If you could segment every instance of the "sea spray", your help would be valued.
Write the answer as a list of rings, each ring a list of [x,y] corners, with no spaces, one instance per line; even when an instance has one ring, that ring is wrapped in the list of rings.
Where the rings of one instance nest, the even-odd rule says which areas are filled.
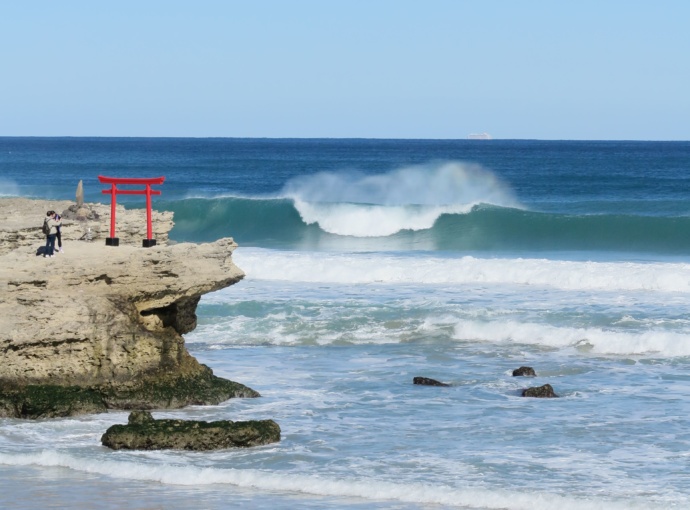
[[[359,172],[324,172],[313,175],[297,177],[287,182],[283,189],[283,195],[292,199],[303,220],[308,224],[316,223],[324,230],[333,234],[367,237],[391,235],[404,229],[418,230],[431,228],[440,215],[468,213],[476,204],[488,204],[505,207],[521,207],[510,188],[493,173],[477,165],[455,162],[446,162],[397,169],[384,174],[370,175]]]
[[[17,183],[12,180],[0,178],[0,197],[6,197],[19,196],[20,194],[19,187]]]
[[[383,237],[392,235],[403,230],[422,230],[432,228],[437,219],[443,214],[467,214],[475,204],[470,204],[447,206],[425,206],[421,205],[393,206],[353,204],[349,203],[343,204],[306,202],[300,199],[294,198],[294,204],[304,222],[308,225],[317,224],[323,231],[342,236],[369,237]]]

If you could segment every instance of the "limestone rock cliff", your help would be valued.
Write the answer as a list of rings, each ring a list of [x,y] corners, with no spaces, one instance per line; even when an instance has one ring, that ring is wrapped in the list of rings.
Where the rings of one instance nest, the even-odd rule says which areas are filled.
[[[60,210],[54,202],[4,200],[0,201],[1,242],[0,269],[0,416],[36,417],[69,415],[115,408],[137,408],[150,409],[219,402],[234,396],[259,396],[256,392],[242,385],[215,377],[208,368],[200,364],[187,352],[181,335],[196,328],[196,305],[202,295],[235,284],[245,275],[230,258],[237,244],[229,238],[206,244],[167,244],[167,228],[172,227],[172,214],[156,216],[158,247],[140,248],[146,225],[136,216],[142,211],[118,211],[119,248],[106,246],[103,240],[80,241],[83,225],[78,221],[63,224],[64,253],[51,258],[36,256],[37,248],[45,243],[39,225],[47,209]],[[98,220],[90,220],[96,232],[108,231],[109,211],[105,211]]]

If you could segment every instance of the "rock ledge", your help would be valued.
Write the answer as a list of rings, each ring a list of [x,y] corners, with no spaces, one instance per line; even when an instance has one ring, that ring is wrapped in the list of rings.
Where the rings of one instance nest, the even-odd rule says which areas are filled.
[[[249,447],[279,442],[281,430],[278,424],[272,420],[236,421],[223,420],[210,422],[186,420],[156,419],[147,411],[135,411],[130,414],[127,425],[112,425],[101,438],[103,445],[116,450],[122,449],[147,450],[171,449],[205,451],[235,447]]]
[[[32,418],[69,416],[112,409],[177,408],[192,404],[216,404],[233,397],[253,397],[259,394],[240,384],[217,377],[188,353],[182,335],[193,330],[197,325],[196,308],[201,295],[227,287],[241,280],[245,274],[232,262],[232,253],[237,246],[230,237],[204,244],[181,243],[167,246],[167,229],[172,227],[172,213],[156,213],[153,227],[159,244],[152,248],[141,248],[143,224],[141,210],[118,210],[118,231],[122,231],[120,247],[105,246],[103,238],[90,242],[79,240],[83,231],[78,223],[63,222],[64,253],[51,258],[36,256],[37,248],[46,243],[39,229],[46,210],[64,210],[70,204],[22,199],[0,199],[0,367],[0,417]],[[94,232],[104,232],[109,222],[109,211],[93,206],[100,213],[89,220]]]

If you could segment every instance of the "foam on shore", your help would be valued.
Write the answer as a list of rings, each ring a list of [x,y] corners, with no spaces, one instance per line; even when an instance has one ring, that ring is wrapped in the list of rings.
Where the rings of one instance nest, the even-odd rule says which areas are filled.
[[[647,501],[617,501],[607,498],[580,499],[541,492],[525,492],[476,488],[453,488],[428,484],[409,483],[405,484],[367,479],[336,479],[310,475],[283,474],[252,469],[227,469],[161,464],[154,465],[131,461],[78,458],[68,454],[51,451],[44,451],[36,454],[0,454],[0,464],[18,466],[63,467],[86,473],[103,475],[121,479],[156,482],[165,484],[191,486],[228,484],[239,487],[318,496],[355,498],[374,501],[394,501],[427,505],[434,504],[460,508],[530,510],[551,510],[556,507],[562,510],[626,510],[664,508]]]

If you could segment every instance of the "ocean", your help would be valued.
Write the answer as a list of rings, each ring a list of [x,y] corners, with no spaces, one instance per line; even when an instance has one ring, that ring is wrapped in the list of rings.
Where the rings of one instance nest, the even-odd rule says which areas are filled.
[[[475,140],[49,138],[0,138],[0,195],[73,200],[78,180],[83,180],[87,201],[108,201],[96,176],[166,177],[153,207],[174,212],[173,242],[206,242],[230,235],[239,245],[232,258],[247,275],[239,284],[203,297],[198,308],[199,326],[184,338],[190,352],[218,375],[246,384],[263,394],[259,399],[234,399],[220,405],[154,412],[154,417],[213,420],[275,419],[283,430],[280,444],[214,452],[114,452],[100,445],[100,437],[110,425],[127,421],[128,412],[35,421],[0,419],[0,508],[256,509],[664,509],[690,506],[690,142]],[[552,384],[558,399],[522,398],[524,387]],[[412,385],[415,375],[447,382],[448,388]],[[511,377],[513,368],[534,366],[536,378]],[[142,197],[122,197],[128,207],[143,207]]]

